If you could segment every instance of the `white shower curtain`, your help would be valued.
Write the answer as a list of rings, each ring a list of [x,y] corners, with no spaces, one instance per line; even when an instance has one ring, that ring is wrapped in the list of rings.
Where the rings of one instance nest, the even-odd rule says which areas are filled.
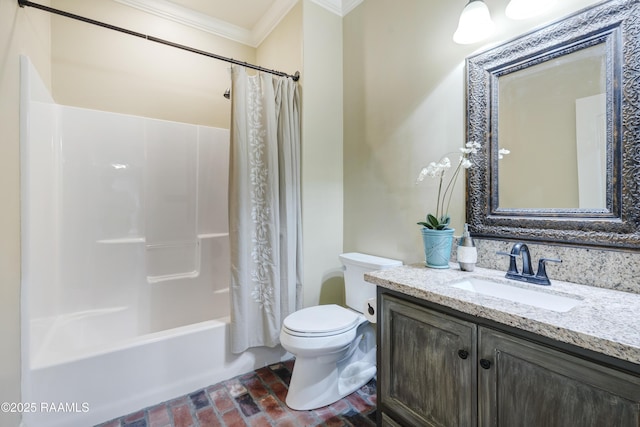
[[[233,66],[231,70],[232,82],[231,96],[232,102],[229,196],[229,224],[231,259],[231,336],[232,352],[239,353],[250,347],[263,346],[273,347],[279,343],[279,331],[285,317],[301,307],[302,248],[300,182],[300,106],[298,86],[292,79],[264,73],[249,77],[245,68]]]

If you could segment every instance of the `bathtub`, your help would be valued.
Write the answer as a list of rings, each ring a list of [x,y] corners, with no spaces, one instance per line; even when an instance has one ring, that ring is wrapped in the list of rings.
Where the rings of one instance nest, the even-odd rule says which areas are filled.
[[[131,338],[110,347],[98,343],[86,349],[86,340],[82,340],[85,351],[67,347],[73,358],[65,358],[64,351],[40,349],[39,358],[27,372],[28,378],[23,378],[23,394],[29,407],[23,414],[23,427],[84,427],[91,426],[188,393],[281,360],[286,353],[280,348],[259,348],[237,355],[229,353],[229,316]],[[83,313],[71,318],[57,320],[48,332],[53,337],[80,337],[79,328],[88,333],[91,324],[99,326],[126,314],[124,309],[115,308],[94,313]],[[53,338],[50,343],[59,341]]]
[[[229,274],[230,261],[227,212],[229,130],[86,109],[56,104],[28,58],[21,57],[21,187],[22,285],[21,292],[22,402],[16,409],[23,413],[23,427],[87,427],[133,412],[281,360],[285,350],[261,348],[233,356],[229,350]]]

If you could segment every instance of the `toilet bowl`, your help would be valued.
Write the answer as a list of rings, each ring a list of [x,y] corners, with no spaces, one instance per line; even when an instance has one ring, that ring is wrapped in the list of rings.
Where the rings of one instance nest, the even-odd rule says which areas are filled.
[[[280,336],[282,346],[296,357],[286,402],[289,407],[296,410],[314,409],[331,404],[361,387],[375,375],[375,334],[371,325],[361,314],[337,305],[324,305],[307,308],[294,313],[285,320]],[[308,324],[311,318],[317,320],[309,330],[300,330],[297,320]]]
[[[345,267],[345,291],[348,309],[334,304],[309,307],[295,312],[285,318],[280,334],[282,347],[296,357],[286,400],[287,405],[294,410],[304,410],[313,409],[329,405],[360,388],[376,374],[376,357],[375,330],[361,313],[368,301],[375,296],[375,286],[364,281],[364,272],[378,270],[401,265],[399,261],[356,253],[339,255]]]

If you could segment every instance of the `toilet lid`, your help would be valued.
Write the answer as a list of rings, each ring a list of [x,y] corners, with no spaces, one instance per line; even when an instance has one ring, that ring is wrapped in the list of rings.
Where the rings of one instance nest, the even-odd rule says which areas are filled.
[[[283,323],[285,328],[295,333],[326,335],[329,334],[338,334],[344,331],[351,329],[357,325],[359,320],[358,314],[350,310],[334,304],[309,307],[297,311],[286,317]]]

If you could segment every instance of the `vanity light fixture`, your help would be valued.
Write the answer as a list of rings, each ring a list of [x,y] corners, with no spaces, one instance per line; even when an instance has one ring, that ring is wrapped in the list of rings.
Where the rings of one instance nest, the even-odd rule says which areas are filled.
[[[488,7],[483,0],[470,0],[463,10],[460,16],[458,27],[453,36],[454,42],[460,44],[471,44],[485,39],[495,31],[495,25],[491,18]]]
[[[527,19],[538,15],[547,10],[555,4],[557,0],[511,0],[506,8],[505,13],[510,19],[518,20]]]

